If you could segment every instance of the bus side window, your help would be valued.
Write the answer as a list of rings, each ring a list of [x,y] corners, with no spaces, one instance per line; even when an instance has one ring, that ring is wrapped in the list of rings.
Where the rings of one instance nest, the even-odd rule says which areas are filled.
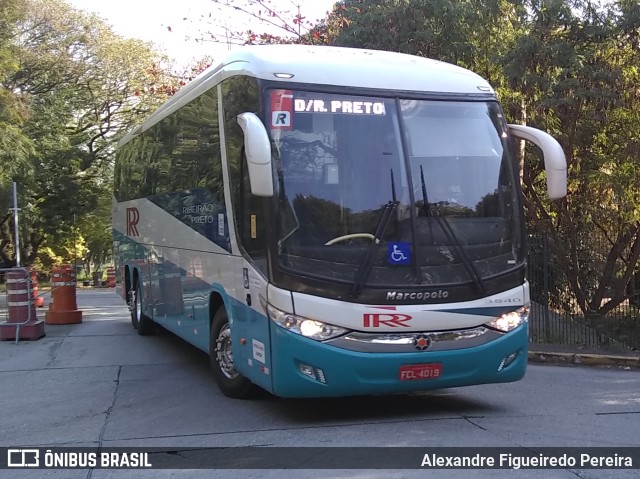
[[[237,121],[237,115],[246,112],[260,112],[259,96],[257,82],[253,78],[242,76],[235,76],[225,80],[221,85],[228,173],[234,221],[239,242],[244,255],[249,257],[252,262],[267,276],[267,252],[265,232],[266,222],[263,205],[265,200],[251,194],[246,160],[243,147],[244,141],[244,135]]]

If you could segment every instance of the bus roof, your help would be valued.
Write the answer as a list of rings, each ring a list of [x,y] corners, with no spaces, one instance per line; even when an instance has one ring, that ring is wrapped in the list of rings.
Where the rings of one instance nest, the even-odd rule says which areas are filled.
[[[294,76],[289,80],[299,83],[320,84],[394,90],[460,93],[479,93],[478,86],[489,87],[485,80],[468,70],[443,62],[416,56],[393,52],[324,46],[290,45],[263,45],[240,48],[231,53],[223,64],[231,66],[233,62],[242,62],[247,74],[263,79],[278,80],[275,74],[289,74]]]
[[[119,144],[124,144],[132,138],[221,81],[231,76],[242,74],[261,79],[306,84],[365,88],[392,91],[402,91],[474,95],[495,93],[488,82],[478,75],[466,69],[445,62],[396,52],[327,46],[291,45],[260,45],[242,47],[231,52],[220,64],[209,67],[151,115],[146,121],[124,137]]]

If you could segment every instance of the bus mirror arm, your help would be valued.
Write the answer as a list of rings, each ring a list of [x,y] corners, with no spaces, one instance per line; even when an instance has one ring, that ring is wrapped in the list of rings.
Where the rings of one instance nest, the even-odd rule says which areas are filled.
[[[535,144],[542,150],[547,178],[547,184],[548,196],[552,199],[558,199],[566,196],[567,192],[567,168],[565,155],[559,143],[549,134],[535,128],[521,125],[509,124],[509,129],[512,136],[530,141]]]
[[[271,156],[271,146],[267,132],[262,122],[254,113],[246,112],[237,116],[237,120],[244,133],[244,147],[247,160],[248,170],[251,189],[251,193],[257,196],[266,197],[273,197],[273,186]]]

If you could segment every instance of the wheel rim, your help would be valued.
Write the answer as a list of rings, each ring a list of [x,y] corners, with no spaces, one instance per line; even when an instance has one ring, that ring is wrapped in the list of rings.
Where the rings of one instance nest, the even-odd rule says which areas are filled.
[[[216,346],[215,350],[216,354],[216,358],[219,368],[226,377],[230,379],[234,379],[239,376],[239,373],[235,370],[233,362],[233,355],[231,345],[231,332],[228,322],[222,328],[219,333],[216,340]]]

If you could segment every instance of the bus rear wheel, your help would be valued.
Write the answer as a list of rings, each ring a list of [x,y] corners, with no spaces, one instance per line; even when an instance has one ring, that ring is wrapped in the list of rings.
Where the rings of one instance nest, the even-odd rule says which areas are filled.
[[[231,338],[231,331],[226,311],[224,307],[220,307],[214,316],[210,330],[210,342],[209,346],[210,356],[210,361],[214,377],[220,389],[226,396],[238,399],[246,399],[252,397],[256,391],[256,386],[238,372],[234,367]]]

